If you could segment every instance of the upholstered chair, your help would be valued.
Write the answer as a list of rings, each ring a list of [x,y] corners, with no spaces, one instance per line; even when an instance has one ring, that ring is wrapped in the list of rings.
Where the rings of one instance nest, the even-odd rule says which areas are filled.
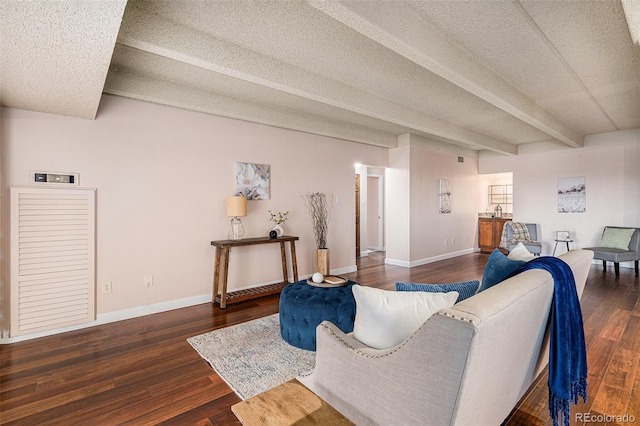
[[[525,223],[527,229],[529,233],[530,239],[518,238],[514,238],[514,231],[510,224],[513,222],[508,222],[504,224],[507,243],[507,250],[510,251],[514,249],[520,242],[526,247],[529,252],[535,255],[540,255],[542,249],[542,245],[540,241],[538,241],[537,230],[537,225],[534,223]]]

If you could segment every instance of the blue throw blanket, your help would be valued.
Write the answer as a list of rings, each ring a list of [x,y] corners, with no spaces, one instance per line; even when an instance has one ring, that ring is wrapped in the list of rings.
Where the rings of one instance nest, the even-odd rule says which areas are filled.
[[[558,426],[558,413],[564,415],[564,425],[569,426],[570,410],[570,401],[577,405],[580,395],[585,403],[587,398],[587,367],[586,348],[581,310],[572,271],[566,263],[558,258],[545,256],[536,258],[520,266],[511,276],[530,269],[544,269],[551,273],[554,280],[554,294],[551,309],[549,368],[548,384],[549,388],[549,408],[554,426]]]

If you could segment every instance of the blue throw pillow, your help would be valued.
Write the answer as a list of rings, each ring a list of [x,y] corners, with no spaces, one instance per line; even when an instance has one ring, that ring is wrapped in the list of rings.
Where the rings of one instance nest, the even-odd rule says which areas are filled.
[[[491,254],[487,262],[483,275],[482,285],[479,290],[480,292],[501,282],[505,279],[521,265],[527,262],[520,260],[514,260],[510,259],[497,249],[495,249]]]
[[[480,282],[475,280],[465,282],[445,284],[429,284],[396,282],[396,291],[406,291],[440,293],[440,292],[444,293],[454,291],[459,293],[456,303],[461,301],[474,295],[478,289]]]

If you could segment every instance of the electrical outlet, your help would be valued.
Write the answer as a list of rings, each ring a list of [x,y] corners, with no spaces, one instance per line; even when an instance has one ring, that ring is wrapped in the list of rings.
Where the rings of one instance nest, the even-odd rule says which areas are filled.
[[[144,279],[144,283],[146,287],[150,287],[153,286],[153,276],[151,275],[146,275]]]
[[[447,246],[448,246],[448,241],[446,238],[444,241],[444,245]]]
[[[111,281],[103,283],[102,289],[102,293],[104,294],[108,294],[112,293],[112,282]]]
[[[455,245],[455,238],[452,238],[451,240],[451,244],[454,245]]]

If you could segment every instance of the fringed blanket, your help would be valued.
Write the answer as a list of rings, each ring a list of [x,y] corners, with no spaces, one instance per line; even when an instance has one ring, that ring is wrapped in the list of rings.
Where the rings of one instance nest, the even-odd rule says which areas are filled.
[[[526,263],[514,272],[511,276],[530,269],[544,269],[551,273],[554,280],[554,295],[551,308],[549,367],[549,408],[554,426],[558,425],[559,415],[564,416],[564,425],[568,426],[570,417],[570,402],[577,404],[580,396],[586,404],[587,394],[587,366],[586,349],[581,311],[573,274],[569,266],[563,261],[554,257],[545,256],[534,259]]]

